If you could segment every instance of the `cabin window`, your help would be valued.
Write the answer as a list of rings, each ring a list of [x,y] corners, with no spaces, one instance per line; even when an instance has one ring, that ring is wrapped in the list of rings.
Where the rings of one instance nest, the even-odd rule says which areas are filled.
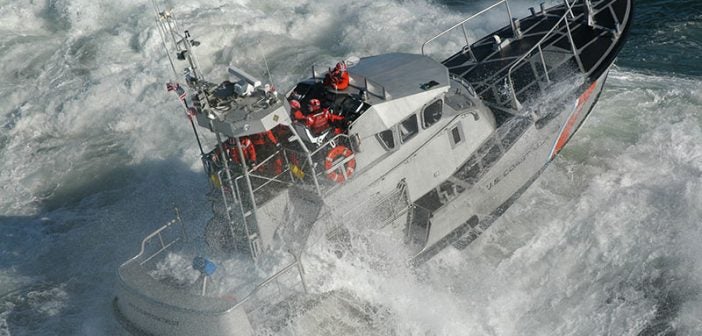
[[[400,130],[401,140],[403,143],[407,141],[417,134],[419,129],[418,125],[417,116],[413,114],[408,118],[401,122],[399,126]]]
[[[429,105],[425,108],[422,114],[423,118],[423,124],[424,128],[428,128],[440,120],[442,116],[443,104],[443,100],[437,100]]]
[[[395,142],[393,132],[391,128],[390,130],[386,130],[377,134],[378,137],[380,141],[384,146],[386,150],[390,150],[394,149],[395,145]]]
[[[461,125],[461,123],[457,123],[454,127],[450,129],[449,134],[450,141],[451,143],[451,147],[454,148],[458,145],[463,142],[464,138],[463,131]]]

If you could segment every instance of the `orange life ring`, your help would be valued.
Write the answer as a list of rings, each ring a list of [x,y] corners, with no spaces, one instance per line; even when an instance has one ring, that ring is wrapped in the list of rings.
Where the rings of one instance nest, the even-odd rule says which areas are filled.
[[[327,173],[327,176],[329,179],[338,183],[344,183],[346,179],[351,177],[355,171],[356,163],[355,158],[353,158],[346,163],[345,168],[345,174],[340,173],[336,170],[330,171],[332,168],[336,160],[341,156],[342,156],[346,159],[352,156],[353,152],[345,146],[337,146],[329,151],[326,157],[324,166]]]

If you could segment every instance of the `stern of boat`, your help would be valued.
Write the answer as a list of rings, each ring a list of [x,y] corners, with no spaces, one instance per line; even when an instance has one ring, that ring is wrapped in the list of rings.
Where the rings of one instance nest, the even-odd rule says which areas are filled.
[[[230,259],[226,261],[199,259],[205,266],[200,270],[197,266],[199,257],[194,258],[192,263],[172,263],[173,254],[189,256],[198,255],[196,242],[188,241],[185,229],[178,217],[147,236],[142,242],[139,254],[122,264],[118,271],[118,282],[113,303],[114,312],[119,322],[126,330],[135,335],[209,335],[214,336],[255,335],[250,318],[268,304],[282,301],[306,291],[301,266],[295,256],[291,255],[283,260],[286,265],[268,277],[261,277],[248,256],[242,256],[235,266]],[[163,276],[164,264],[175,274],[191,273],[190,281],[185,281],[182,276]],[[236,274],[226,273],[225,267],[236,268]],[[191,277],[194,270],[200,271],[199,276]]]

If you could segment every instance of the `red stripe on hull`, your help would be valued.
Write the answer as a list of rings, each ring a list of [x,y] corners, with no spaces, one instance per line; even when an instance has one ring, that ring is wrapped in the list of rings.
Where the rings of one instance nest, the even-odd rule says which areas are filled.
[[[578,98],[577,103],[575,110],[571,115],[567,121],[559,136],[554,148],[552,152],[551,159],[555,157],[565,145],[569,139],[573,130],[573,128],[581,113],[586,102],[587,102],[597,86],[598,82],[596,81]]]

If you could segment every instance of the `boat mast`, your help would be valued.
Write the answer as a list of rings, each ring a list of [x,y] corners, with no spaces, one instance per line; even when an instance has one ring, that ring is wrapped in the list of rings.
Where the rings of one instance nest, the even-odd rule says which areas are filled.
[[[187,103],[187,95],[178,83],[179,74],[170,51],[174,51],[177,56],[178,60],[187,60],[190,67],[185,69],[185,76],[188,86],[194,89],[198,89],[197,85],[204,77],[201,72],[198,60],[192,52],[192,47],[199,45],[198,41],[192,40],[189,31],[184,31],[184,36],[180,35],[177,21],[171,10],[161,10],[155,0],[151,0],[156,16],[156,20],[163,47],[166,53],[175,78],[168,83],[175,83],[174,89],[179,96],[179,98],[185,109],[195,136],[201,156],[205,154],[198,132],[193,120],[193,115]],[[169,48],[169,40],[172,45]]]

